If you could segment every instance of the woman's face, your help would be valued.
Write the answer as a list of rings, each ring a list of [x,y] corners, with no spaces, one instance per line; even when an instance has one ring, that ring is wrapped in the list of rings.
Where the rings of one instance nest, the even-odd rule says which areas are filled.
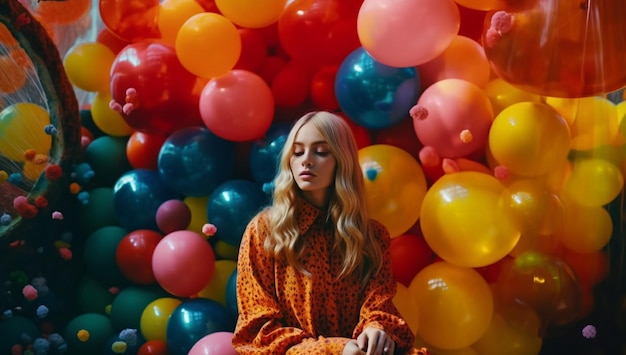
[[[305,199],[318,207],[323,207],[327,201],[328,189],[331,185],[335,176],[336,161],[335,157],[331,154],[328,143],[324,139],[317,128],[312,125],[307,123],[301,127],[296,136],[294,143],[293,152],[290,159],[290,166],[292,173],[297,185],[302,191]]]

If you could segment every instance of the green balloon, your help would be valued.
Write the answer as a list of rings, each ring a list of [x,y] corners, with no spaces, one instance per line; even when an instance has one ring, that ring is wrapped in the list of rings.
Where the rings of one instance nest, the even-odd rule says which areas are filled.
[[[120,291],[113,301],[110,315],[114,328],[119,331],[126,329],[140,329],[140,323],[142,314],[144,310],[150,303],[159,298],[172,296],[158,286],[130,286]]]
[[[87,238],[84,248],[84,260],[87,270],[99,281],[107,288],[113,286],[120,287],[128,282],[117,265],[116,260],[116,253],[117,247],[122,239],[128,234],[127,230],[118,226],[108,226],[99,229],[94,232]]]
[[[102,352],[103,347],[109,338],[111,338],[115,333],[110,319],[105,315],[93,313],[85,313],[74,318],[68,323],[65,329],[64,336],[68,349],[68,354],[98,354]],[[85,341],[81,341],[78,335],[81,330],[87,331],[89,336]]]
[[[106,314],[106,307],[112,304],[114,296],[111,292],[93,277],[89,275],[84,275],[77,287],[77,299],[80,311],[83,313],[93,313]]]
[[[22,334],[26,334],[31,338],[31,342],[35,339],[40,336],[40,332],[37,326],[28,318],[18,315],[11,316],[13,317],[0,320],[0,354],[11,354],[11,347],[16,344],[22,344],[21,337],[22,339]]]
[[[102,136],[95,139],[89,144],[85,150],[85,160],[90,166],[94,172],[94,176],[92,183],[96,186],[112,187],[120,176],[132,168],[127,158],[126,151],[127,137],[122,137]]]
[[[81,232],[85,235],[89,235],[100,228],[112,225],[119,225],[115,212],[114,207],[113,189],[110,187],[101,187],[89,190],[89,201],[86,205],[82,205],[78,210],[79,218],[79,227]]]

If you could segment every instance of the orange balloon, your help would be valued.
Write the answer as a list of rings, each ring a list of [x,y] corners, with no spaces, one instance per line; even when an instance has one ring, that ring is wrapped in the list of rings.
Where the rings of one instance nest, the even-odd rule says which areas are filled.
[[[159,15],[157,19],[157,23],[161,36],[162,41],[174,47],[177,35],[180,28],[191,16],[204,12],[204,10],[200,4],[195,0],[166,0],[160,3]]]
[[[40,15],[45,20],[48,22],[61,25],[66,25],[77,21],[87,14],[91,7],[91,0],[67,0],[65,1],[41,1],[37,2],[36,13]]]
[[[586,1],[583,8],[580,2],[568,1],[536,0],[532,6],[519,6],[516,1],[503,11],[492,11],[487,14],[482,37],[486,53],[496,74],[507,82],[528,91],[547,96],[573,98],[594,96],[613,92],[623,87],[626,80],[626,23],[623,19],[623,15],[626,11],[626,1]]]
[[[160,37],[157,21],[160,7],[160,0],[99,0],[99,11],[102,21],[109,30],[118,37],[129,42],[136,42],[143,39],[151,39]]]
[[[566,248],[579,253],[592,253],[602,250],[610,241],[613,231],[613,222],[608,210],[601,206],[587,206],[579,204],[569,198],[564,198],[565,209],[565,213],[564,227],[559,235],[560,241]]]
[[[523,330],[515,327],[510,324],[504,319],[502,315],[495,314],[488,328],[481,338],[471,346],[475,349],[482,355],[498,355],[502,354],[513,355],[528,355],[539,354],[543,343],[542,339],[537,333],[529,332]]]

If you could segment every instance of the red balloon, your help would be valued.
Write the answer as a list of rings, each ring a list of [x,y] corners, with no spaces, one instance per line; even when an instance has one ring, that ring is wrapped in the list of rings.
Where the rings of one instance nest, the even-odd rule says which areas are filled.
[[[270,85],[278,73],[284,69],[287,65],[288,61],[279,56],[271,55],[266,57],[262,64],[257,73],[268,85]]]
[[[306,70],[300,65],[291,62],[277,73],[271,83],[271,87],[274,98],[275,105],[278,107],[284,107],[291,108],[299,106],[307,100],[309,96],[310,82],[309,77]]]
[[[142,344],[137,353],[137,355],[169,355],[169,351],[166,342],[162,340],[158,339],[152,339],[154,340],[149,340]]]
[[[316,107],[321,110],[332,111],[337,110],[339,106],[335,91],[335,82],[338,66],[334,65],[335,66],[327,66],[320,69],[314,74],[311,81],[310,96],[311,100]]]
[[[472,39],[480,43],[482,34],[484,20],[487,12],[481,10],[471,9],[457,4],[459,9],[460,17],[460,26],[458,34]]]
[[[136,169],[141,169],[158,170],[158,157],[161,148],[168,136],[161,134],[152,134],[136,131],[134,131],[129,138],[127,142],[126,153],[128,160],[132,167]]]
[[[121,39],[130,42],[135,42],[140,40],[154,38],[159,38],[160,34],[157,23],[157,19],[160,7],[160,0],[99,0],[99,14],[104,24],[110,31]]]
[[[186,229],[191,221],[191,210],[185,202],[173,198],[172,200],[168,200],[162,203],[157,210],[156,215],[156,221],[158,228],[166,235],[174,231]]]
[[[419,153],[423,146],[417,137],[414,130],[412,120],[406,119],[401,121],[397,124],[390,127],[379,130],[374,133],[374,138],[373,140],[375,144],[385,144],[394,146],[402,149],[408,152],[419,161]]]
[[[141,285],[148,285],[156,282],[152,267],[152,255],[157,245],[163,237],[160,233],[150,230],[136,230],[126,235],[119,243],[116,250],[116,261],[119,268],[123,275],[131,281]]]
[[[430,248],[423,237],[411,234],[404,234],[392,239],[390,247],[392,266],[392,270],[397,282],[399,282],[408,287],[417,273],[425,267],[433,262],[435,258],[435,254]]]
[[[285,51],[293,58],[304,60],[313,67],[319,67],[327,65],[339,65],[347,55],[360,46],[360,42],[357,32],[357,23],[358,7],[344,0],[296,0],[288,4],[278,22],[278,31],[280,42]]]
[[[116,57],[111,67],[110,86],[113,101],[121,108],[129,108],[122,115],[127,124],[138,131],[149,133],[163,133],[168,134],[185,127],[202,125],[199,113],[199,93],[195,93],[196,76],[187,71],[180,62],[173,47],[161,42],[149,40],[144,40],[126,46]]]
[[[337,112],[337,114],[347,122],[350,127],[355,139],[358,150],[359,149],[366,147],[372,144],[372,140],[370,131],[366,128],[357,124],[346,116],[344,112]]]
[[[240,35],[242,44],[241,53],[239,58],[233,69],[241,69],[256,72],[261,68],[268,54],[268,47],[262,33],[258,30],[245,28],[239,28],[238,31]]]
[[[118,37],[109,30],[107,28],[103,28],[99,33],[96,39],[96,41],[108,47],[115,54],[119,53],[122,49],[131,43]]]

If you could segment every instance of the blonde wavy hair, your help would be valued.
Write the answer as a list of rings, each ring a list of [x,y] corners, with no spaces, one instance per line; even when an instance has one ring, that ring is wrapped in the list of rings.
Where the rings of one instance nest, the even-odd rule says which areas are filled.
[[[343,265],[338,278],[355,275],[362,281],[363,285],[380,270],[383,257],[381,248],[374,238],[369,222],[363,176],[358,158],[358,150],[350,127],[342,118],[329,112],[317,111],[306,114],[295,122],[285,142],[280,159],[278,172],[274,180],[273,203],[269,210],[270,233],[265,242],[265,249],[276,258],[287,262],[305,274],[310,275],[299,260],[306,243],[300,237],[295,211],[295,203],[299,193],[299,189],[294,179],[290,166],[290,159],[293,153],[295,139],[301,127],[308,123],[317,128],[329,146],[330,152],[336,159],[336,168],[334,181],[329,188],[334,190],[329,192],[328,211],[329,220],[335,225],[333,252],[339,253],[343,260]]]

